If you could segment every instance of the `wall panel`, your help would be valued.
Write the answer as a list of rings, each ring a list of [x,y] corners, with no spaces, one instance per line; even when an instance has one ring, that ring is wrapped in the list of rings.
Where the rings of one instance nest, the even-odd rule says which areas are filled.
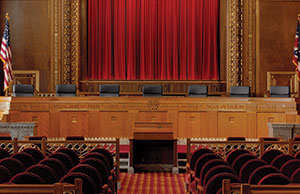
[[[267,91],[267,71],[294,71],[295,68],[291,61],[293,56],[294,43],[297,24],[297,17],[299,13],[300,7],[300,0],[257,0],[257,8],[256,12],[257,16],[256,32],[257,38],[256,42],[257,44],[257,59],[256,63],[257,67],[256,75],[257,95],[263,96]]]
[[[55,0],[0,0],[0,29],[1,39],[4,30],[5,22],[5,14],[9,12],[10,20],[11,39],[12,51],[12,64],[13,70],[39,70],[41,79],[40,90],[45,92],[51,90],[51,83],[53,83],[53,61],[51,57],[52,53],[53,32],[52,13],[53,7],[52,2]]]

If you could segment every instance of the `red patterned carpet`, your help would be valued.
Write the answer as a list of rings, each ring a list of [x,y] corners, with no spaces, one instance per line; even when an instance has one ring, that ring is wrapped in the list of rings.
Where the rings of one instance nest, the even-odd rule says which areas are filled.
[[[134,174],[120,173],[121,190],[119,190],[119,193],[124,194],[184,194],[185,192],[184,188],[185,174],[177,174],[173,175],[172,173],[136,173]]]

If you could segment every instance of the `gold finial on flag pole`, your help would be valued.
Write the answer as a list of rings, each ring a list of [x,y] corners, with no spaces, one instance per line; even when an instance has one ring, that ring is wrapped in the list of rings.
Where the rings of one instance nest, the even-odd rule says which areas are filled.
[[[6,13],[6,17],[9,21],[9,15],[10,14]],[[299,15],[298,16],[299,18]]]

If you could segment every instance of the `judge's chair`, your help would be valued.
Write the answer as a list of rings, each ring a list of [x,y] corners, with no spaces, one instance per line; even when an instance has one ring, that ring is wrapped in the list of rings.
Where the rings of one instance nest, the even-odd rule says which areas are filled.
[[[207,97],[207,95],[208,91],[207,86],[201,85],[190,85],[188,89],[188,97]]]
[[[231,86],[230,89],[230,96],[233,97],[250,97],[250,87],[248,86]]]
[[[76,85],[70,84],[59,84],[61,85],[56,85],[56,96],[59,97],[71,97],[76,96]]]
[[[286,98],[290,97],[290,87],[288,86],[271,86],[270,89],[270,96],[273,97]]]
[[[13,86],[13,96],[16,97],[33,97],[34,95],[34,89],[33,85],[27,84],[16,84],[14,85]]]
[[[143,96],[146,97],[161,97],[162,95],[162,86],[158,85],[144,85],[143,88]]]
[[[100,96],[103,97],[119,97],[119,85],[115,84],[104,84],[106,85],[101,85],[99,86]]]

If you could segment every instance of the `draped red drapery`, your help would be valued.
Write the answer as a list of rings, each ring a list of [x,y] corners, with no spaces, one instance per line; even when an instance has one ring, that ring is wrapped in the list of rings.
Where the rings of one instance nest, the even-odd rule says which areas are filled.
[[[219,22],[219,0],[88,0],[88,61],[86,79],[117,80],[219,80],[218,46]]]

